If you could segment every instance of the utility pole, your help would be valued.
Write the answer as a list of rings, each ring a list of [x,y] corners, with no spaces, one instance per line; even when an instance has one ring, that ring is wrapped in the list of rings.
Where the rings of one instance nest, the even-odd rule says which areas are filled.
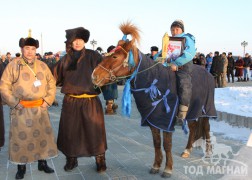
[[[95,46],[97,43],[98,42],[93,39],[94,40],[90,41],[90,42],[93,47],[93,51],[95,48]]]
[[[244,41],[242,42],[241,43],[241,47],[242,45],[244,49],[243,56],[244,58],[245,56],[245,48],[248,44],[248,42]]]

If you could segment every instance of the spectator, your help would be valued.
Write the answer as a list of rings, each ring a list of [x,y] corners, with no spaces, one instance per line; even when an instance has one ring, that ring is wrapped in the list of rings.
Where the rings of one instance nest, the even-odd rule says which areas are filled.
[[[250,54],[246,53],[244,58],[243,59],[244,63],[243,68],[244,66],[244,79],[243,80],[244,82],[249,81],[250,66],[252,64],[251,59],[250,57],[249,59],[249,55]]]
[[[198,65],[202,66],[204,69],[206,66],[206,59],[204,54],[200,54],[199,58],[199,62]]]
[[[158,47],[156,46],[152,46],[150,50],[151,50],[150,58],[154,60],[159,56],[158,51]]]
[[[9,64],[7,63],[11,62],[12,58],[11,59],[11,54],[12,53],[8,52],[6,54],[6,63]]]
[[[208,72],[210,72],[211,67],[213,59],[213,53],[211,52],[207,55],[206,60],[206,67]]]
[[[106,101],[105,114],[110,115],[112,115],[116,113],[116,108],[117,110],[118,106],[114,101],[118,98],[118,91],[117,84],[115,83],[107,85],[106,85],[102,87],[103,97],[104,95],[104,100]],[[116,47],[112,45],[108,47],[107,52],[108,53]]]
[[[16,53],[15,55],[16,57],[20,57],[22,55],[20,53]]]
[[[227,73],[228,83],[230,83],[230,76],[231,74],[232,82],[233,84],[234,82],[234,71],[235,65],[234,58],[232,56],[232,52],[229,52],[228,55],[228,60]]]
[[[221,75],[221,79],[222,87],[226,87],[227,86],[227,82],[226,78],[227,76],[227,72],[228,60],[226,56],[226,54],[224,51],[221,56],[222,60],[224,64],[223,69],[223,73]]]
[[[4,68],[7,66],[8,62],[8,60],[6,60],[6,55],[2,55],[1,58],[1,63],[2,63]]]
[[[243,73],[243,68],[244,62],[241,56],[238,56],[238,58],[235,63],[235,77],[239,78],[238,79],[237,82],[241,82],[242,81]]]
[[[217,50],[214,54],[214,55],[211,68],[210,71],[210,73],[214,76],[215,80],[216,88],[218,88],[222,87],[221,80],[221,74],[223,73],[224,67],[224,63],[223,59],[219,56],[219,52]]]

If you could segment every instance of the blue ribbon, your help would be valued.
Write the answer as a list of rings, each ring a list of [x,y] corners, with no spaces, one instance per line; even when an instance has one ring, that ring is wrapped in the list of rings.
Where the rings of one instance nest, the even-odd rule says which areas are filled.
[[[123,92],[122,99],[122,115],[125,116],[130,117],[131,111],[131,98],[130,85],[130,81],[136,76],[137,72],[137,70],[135,70],[130,78],[126,81]]]
[[[128,63],[130,68],[135,67],[135,64],[134,57],[131,49],[129,52],[129,56]]]
[[[187,121],[185,118],[183,121],[182,127],[182,131],[183,130],[185,134],[188,134]]]
[[[156,97],[157,99],[158,94],[160,97],[161,93],[157,87],[154,85],[159,81],[156,79],[154,79],[150,87],[145,89],[145,93],[149,93],[150,94],[150,98],[151,98],[153,102]]]
[[[128,40],[127,39],[127,35],[124,35],[122,39],[124,41]]]
[[[169,113],[170,112],[170,108],[167,102],[167,96],[170,92],[170,91],[168,88],[166,92],[163,96],[162,99],[160,99],[152,103],[152,106],[156,106],[163,100],[164,101],[164,105],[166,109],[166,113]]]

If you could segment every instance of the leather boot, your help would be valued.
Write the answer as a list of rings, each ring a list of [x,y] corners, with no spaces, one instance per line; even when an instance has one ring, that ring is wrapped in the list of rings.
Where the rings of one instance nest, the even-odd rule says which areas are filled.
[[[97,172],[100,172],[98,173],[106,171],[107,167],[106,167],[105,152],[104,154],[98,155],[94,158],[96,159]]]
[[[46,173],[54,173],[54,170],[47,165],[47,161],[45,160],[38,160],[38,170],[40,171],[44,171]]]
[[[114,104],[113,100],[108,100],[107,99],[106,104],[105,114],[110,115],[116,114],[115,113],[113,109],[113,104]]]
[[[116,109],[118,108],[118,106],[114,101],[113,99],[113,103],[112,108],[116,113]]]
[[[67,160],[65,165],[64,168],[65,171],[70,172],[71,171],[78,166],[78,164],[77,157],[67,157],[66,160]]]
[[[18,165],[17,164],[18,170],[15,177],[17,179],[23,179],[24,177],[25,172],[26,174],[26,165]]]
[[[180,103],[179,107],[178,111],[179,110],[178,114],[176,118],[176,121],[178,125],[182,125],[183,123],[183,121],[186,117],[188,109],[188,106],[182,105]]]

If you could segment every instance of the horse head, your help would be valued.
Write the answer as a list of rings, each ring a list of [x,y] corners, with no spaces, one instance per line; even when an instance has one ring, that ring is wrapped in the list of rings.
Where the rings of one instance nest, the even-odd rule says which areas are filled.
[[[109,83],[118,81],[118,80],[122,79],[131,75],[136,67],[137,67],[139,59],[138,56],[138,50],[135,43],[139,43],[140,38],[139,33],[139,29],[134,25],[129,22],[127,22],[120,25],[120,29],[123,33],[124,34],[123,39],[118,41],[117,47],[110,52],[104,57],[102,61],[94,70],[92,74],[92,82],[97,86],[102,86]],[[130,40],[127,39],[127,35],[131,35],[132,39]]]

